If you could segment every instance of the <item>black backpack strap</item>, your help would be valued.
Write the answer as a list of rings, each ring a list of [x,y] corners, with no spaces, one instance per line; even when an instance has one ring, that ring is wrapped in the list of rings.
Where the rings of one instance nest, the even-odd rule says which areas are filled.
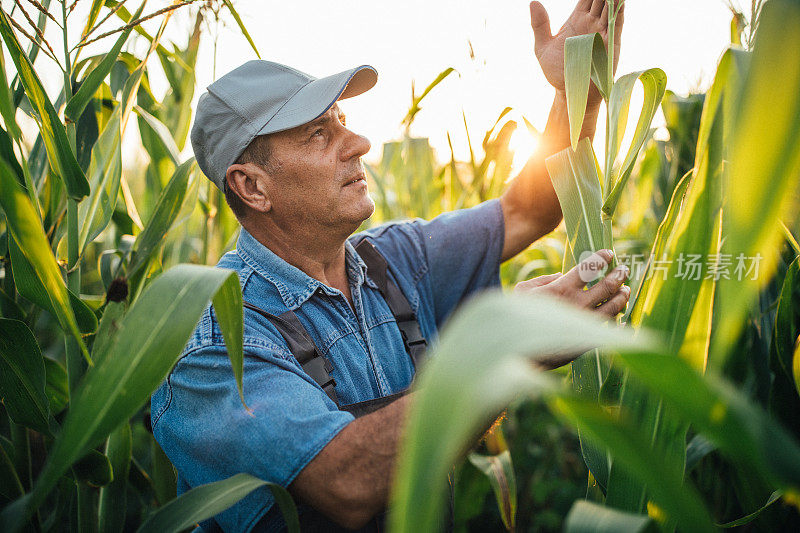
[[[427,343],[422,333],[417,319],[407,298],[393,281],[388,277],[388,264],[385,258],[365,237],[354,247],[367,266],[369,275],[375,282],[393,314],[401,333],[406,349],[417,371],[424,360]]]
[[[244,301],[243,306],[260,314],[269,320],[277,329],[287,343],[290,351],[300,364],[303,369],[316,383],[320,385],[329,397],[339,406],[339,402],[335,390],[335,381],[329,373],[334,369],[329,360],[319,353],[313,341],[305,328],[299,320],[294,312],[290,310],[280,315],[271,314],[249,302]]]

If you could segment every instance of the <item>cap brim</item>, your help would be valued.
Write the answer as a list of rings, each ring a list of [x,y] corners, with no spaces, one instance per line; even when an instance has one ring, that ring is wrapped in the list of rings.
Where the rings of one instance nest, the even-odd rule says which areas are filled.
[[[377,73],[375,69],[367,64],[352,69],[312,81],[304,86],[288,100],[284,106],[258,131],[257,136],[282,131],[296,127],[316,119],[328,110],[338,100],[352,97],[363,93],[373,87],[377,81]]]

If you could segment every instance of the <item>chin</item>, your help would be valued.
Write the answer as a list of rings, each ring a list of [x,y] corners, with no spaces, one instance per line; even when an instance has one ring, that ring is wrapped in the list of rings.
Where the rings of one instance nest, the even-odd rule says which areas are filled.
[[[368,195],[347,210],[346,218],[350,220],[356,229],[365,221],[373,215],[375,211],[375,203]]]

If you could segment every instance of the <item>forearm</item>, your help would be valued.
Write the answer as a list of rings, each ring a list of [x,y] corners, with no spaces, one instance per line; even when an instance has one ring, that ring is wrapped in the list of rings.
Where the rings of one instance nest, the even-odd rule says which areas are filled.
[[[399,441],[405,426],[406,413],[413,397],[411,393],[372,413],[356,419],[349,424],[321,450],[311,463],[304,468],[290,487],[293,493],[344,526],[358,528],[387,506],[391,486]]]
[[[568,147],[570,143],[566,98],[563,92],[557,91],[549,116],[547,124],[537,149],[500,199],[507,224],[514,231],[510,235],[507,231],[506,245],[503,251],[503,260],[513,257],[533,242],[554,229],[562,220],[562,211],[545,165],[545,160],[552,155]],[[593,100],[587,107],[580,137],[588,137],[593,139],[601,101]]]

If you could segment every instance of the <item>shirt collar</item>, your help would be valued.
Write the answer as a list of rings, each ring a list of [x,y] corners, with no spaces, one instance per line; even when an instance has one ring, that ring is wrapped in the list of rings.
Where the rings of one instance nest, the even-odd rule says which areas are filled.
[[[338,295],[339,291],[311,277],[301,270],[285,261],[251,235],[246,229],[241,228],[237,242],[236,251],[243,261],[262,277],[275,286],[285,306],[290,310],[294,310],[311,297],[318,289],[330,295]],[[345,257],[347,274],[352,286],[358,288],[364,283],[373,288],[377,288],[374,282],[366,275],[367,267],[363,260],[357,253],[348,239],[345,243]]]

